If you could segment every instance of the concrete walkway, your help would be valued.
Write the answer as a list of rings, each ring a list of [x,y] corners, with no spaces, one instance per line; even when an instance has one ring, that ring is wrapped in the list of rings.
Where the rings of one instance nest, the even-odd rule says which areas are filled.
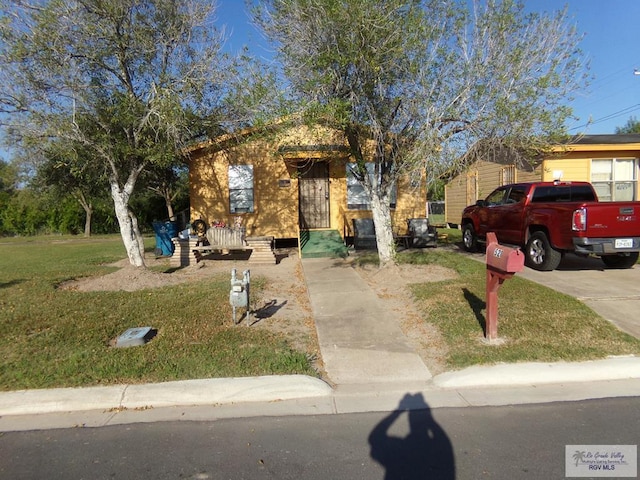
[[[337,385],[371,384],[392,383],[412,384],[416,387],[425,385],[432,376],[421,358],[412,348],[393,315],[385,309],[378,297],[360,276],[342,260],[321,259],[303,259],[302,264],[312,307],[324,366],[330,381]]]

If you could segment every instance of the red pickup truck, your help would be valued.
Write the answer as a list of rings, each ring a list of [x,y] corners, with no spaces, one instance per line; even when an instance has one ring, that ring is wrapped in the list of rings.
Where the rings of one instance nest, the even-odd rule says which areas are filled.
[[[461,222],[464,248],[469,251],[477,250],[478,244],[485,242],[487,232],[495,232],[498,242],[523,247],[526,264],[533,269],[545,271],[554,270],[559,264],[564,253],[571,252],[581,255],[599,255],[608,268],[630,268],[637,262],[640,250],[640,202],[599,202],[593,186],[586,182],[555,182],[513,183],[499,187],[487,197],[464,209]]]

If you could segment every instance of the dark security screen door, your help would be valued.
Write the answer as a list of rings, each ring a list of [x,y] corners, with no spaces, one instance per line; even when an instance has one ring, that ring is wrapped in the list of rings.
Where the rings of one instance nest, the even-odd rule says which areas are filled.
[[[298,164],[299,182],[299,202],[300,224],[302,229],[329,228],[330,224],[329,211],[329,182],[328,165],[326,162],[302,163]]]

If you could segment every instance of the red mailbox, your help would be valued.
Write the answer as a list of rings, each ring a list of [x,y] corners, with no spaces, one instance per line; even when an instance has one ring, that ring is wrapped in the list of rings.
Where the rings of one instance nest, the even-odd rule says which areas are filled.
[[[498,307],[498,289],[506,279],[511,278],[514,274],[523,270],[524,266],[524,254],[517,248],[512,248],[501,245],[497,242],[497,238],[494,232],[488,232],[486,236],[486,266],[487,270],[486,285],[486,305],[487,311],[485,336],[487,340],[492,341],[497,339]]]

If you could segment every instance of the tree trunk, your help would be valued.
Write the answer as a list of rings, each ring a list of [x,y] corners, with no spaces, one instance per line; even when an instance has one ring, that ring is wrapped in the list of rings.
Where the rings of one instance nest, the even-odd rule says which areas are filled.
[[[91,229],[92,211],[92,207],[93,206],[89,205],[85,209],[85,213],[86,215],[85,220],[84,233],[84,237],[90,237],[91,235]]]
[[[390,265],[395,265],[395,245],[393,235],[392,223],[388,197],[381,198],[377,195],[373,194],[371,196],[371,202],[372,214],[375,228],[376,238],[379,260],[379,267],[383,268]]]
[[[84,237],[91,237],[91,224],[93,209],[92,205],[87,199],[82,190],[78,189],[72,193],[72,194],[80,204],[85,212],[85,216]]]
[[[121,236],[130,262],[134,267],[146,267],[144,256],[144,246],[143,239],[138,227],[137,219],[128,206],[128,202],[133,186],[128,183],[124,188],[120,188],[117,181],[111,179],[111,190],[116,216],[119,224]]]
[[[172,200],[170,196],[171,195],[165,195],[165,202],[168,214],[168,217],[171,222],[175,221],[176,219],[172,204]]]

